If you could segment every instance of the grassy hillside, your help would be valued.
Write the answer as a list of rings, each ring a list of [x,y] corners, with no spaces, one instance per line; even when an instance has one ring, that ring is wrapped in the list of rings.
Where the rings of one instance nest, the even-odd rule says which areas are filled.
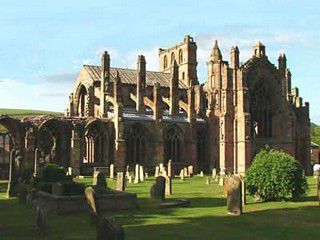
[[[0,114],[8,115],[11,117],[20,119],[24,117],[30,116],[45,115],[63,116],[63,113],[57,112],[45,111],[37,110],[19,109],[1,109],[0,107]]]
[[[25,117],[32,116],[44,115],[63,116],[63,113],[58,112],[54,112],[37,110],[19,109],[1,109],[0,107],[0,115],[7,115],[14,118],[21,119]],[[2,131],[6,130],[1,124],[0,127],[0,131]]]
[[[311,126],[311,141],[319,145],[320,145],[320,126],[316,126],[318,125],[312,123]]]

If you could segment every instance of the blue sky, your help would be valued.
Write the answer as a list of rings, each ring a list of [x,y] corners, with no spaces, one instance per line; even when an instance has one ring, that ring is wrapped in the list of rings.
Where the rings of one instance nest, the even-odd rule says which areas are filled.
[[[22,108],[64,111],[77,73],[83,64],[99,64],[100,55],[103,50],[108,50],[111,54],[111,66],[135,67],[137,54],[145,54],[148,70],[158,70],[157,48],[170,46],[182,41],[184,35],[189,34],[193,36],[198,46],[198,69],[200,82],[206,81],[206,67],[205,62],[209,57],[214,40],[218,40],[225,60],[229,60],[230,47],[237,44],[240,49],[241,61],[246,61],[252,54],[252,47],[256,41],[261,40],[266,46],[269,59],[276,65],[279,53],[285,52],[293,77],[293,86],[298,86],[302,97],[311,104],[311,120],[320,124],[320,81],[318,76],[320,47],[320,1],[217,1],[182,1],[178,0],[146,1],[107,1],[72,1],[31,0],[27,1],[2,1],[0,19],[0,108]]]

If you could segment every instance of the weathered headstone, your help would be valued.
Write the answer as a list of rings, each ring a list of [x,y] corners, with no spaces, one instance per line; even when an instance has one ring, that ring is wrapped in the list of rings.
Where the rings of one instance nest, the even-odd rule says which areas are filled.
[[[180,178],[183,182],[184,178],[184,170],[182,168],[180,171]]]
[[[72,169],[71,167],[68,167],[68,172],[66,173],[70,176],[74,175],[73,174]]]
[[[183,170],[184,177],[188,177],[188,171],[187,167],[184,167]]]
[[[134,177],[135,175],[134,182],[135,184],[139,183],[139,176],[140,178],[139,173],[139,164],[136,164],[135,167],[135,172]]]
[[[150,192],[151,198],[157,200],[161,200],[161,201],[165,199],[165,191],[166,179],[162,176],[160,176],[156,178],[156,182],[151,188]]]
[[[225,176],[219,176],[219,178],[218,183],[219,181],[219,186],[224,186],[225,182]]]
[[[125,180],[126,180],[125,176],[123,172],[118,172],[117,175],[117,188],[115,188],[119,191],[125,191]]]
[[[110,179],[114,179],[114,164],[110,164]]]
[[[240,177],[241,183],[241,190],[242,204],[243,208],[246,204],[246,185],[245,180],[242,176]]]
[[[47,212],[45,208],[43,206],[37,205],[36,210],[36,229],[38,233],[38,235],[43,236],[45,236],[47,232],[48,228],[48,221]]]
[[[144,180],[144,167],[142,166],[140,166],[139,171],[139,180],[142,182],[144,182],[145,178]]]
[[[200,171],[200,176],[203,177],[204,176],[203,171]]]
[[[155,177],[158,177],[159,175],[159,166],[156,166],[155,171]]]
[[[172,195],[172,181],[171,177],[168,176],[164,179],[166,179],[165,191],[165,195],[169,196]]]
[[[240,178],[235,176],[229,176],[227,182],[226,181],[227,189],[227,213],[233,215],[241,215],[242,213],[242,203],[241,190],[242,192],[241,182]]]
[[[192,165],[189,165],[187,169],[188,173],[188,176],[191,177],[192,177],[194,172],[193,167]]]
[[[173,175],[173,171],[172,160],[169,160],[168,163],[168,167],[167,165],[168,171],[168,177],[172,177]]]
[[[118,223],[113,219],[109,219],[103,218],[100,214],[99,207],[97,203],[95,193],[92,187],[87,187],[85,190],[85,194],[86,198],[89,208],[90,215],[92,219],[96,226],[97,236],[96,240],[103,240],[107,239],[114,240],[124,240],[124,231],[121,225]]]
[[[213,168],[212,171],[212,178],[215,179],[217,175],[217,173],[216,168]]]
[[[145,179],[146,179],[150,178],[148,177],[148,173],[146,171],[145,175]]]
[[[210,177],[207,177],[206,180],[206,184],[209,185],[210,185]]]
[[[106,189],[107,187],[107,182],[105,174],[101,172],[99,172],[97,176],[96,183],[96,185],[102,189]]]

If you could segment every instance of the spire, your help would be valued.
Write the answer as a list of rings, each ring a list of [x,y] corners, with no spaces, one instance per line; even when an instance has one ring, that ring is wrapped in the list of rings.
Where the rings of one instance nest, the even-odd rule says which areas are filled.
[[[222,55],[218,45],[218,41],[216,40],[215,39],[215,44],[212,50],[211,56],[211,60],[216,61],[222,60]]]

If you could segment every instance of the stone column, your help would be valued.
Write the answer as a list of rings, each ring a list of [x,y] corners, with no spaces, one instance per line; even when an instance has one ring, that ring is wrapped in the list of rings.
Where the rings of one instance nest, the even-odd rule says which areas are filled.
[[[125,184],[126,186],[125,181],[126,183],[125,174],[122,172],[118,172],[117,175],[117,188],[115,188],[119,191],[125,191]]]
[[[36,176],[39,174],[39,161],[38,156],[39,152],[38,148],[35,149],[34,158],[34,171],[33,175]]]
[[[70,152],[70,166],[74,175],[80,175],[81,159],[82,159],[81,148],[81,138],[80,138],[78,130],[74,129],[72,131],[71,145]],[[88,159],[87,159],[88,161],[90,160]]]
[[[17,182],[16,175],[15,160],[16,154],[15,149],[12,149],[10,153],[9,164],[9,180],[7,190],[7,198],[8,198],[15,195],[15,189]]]

